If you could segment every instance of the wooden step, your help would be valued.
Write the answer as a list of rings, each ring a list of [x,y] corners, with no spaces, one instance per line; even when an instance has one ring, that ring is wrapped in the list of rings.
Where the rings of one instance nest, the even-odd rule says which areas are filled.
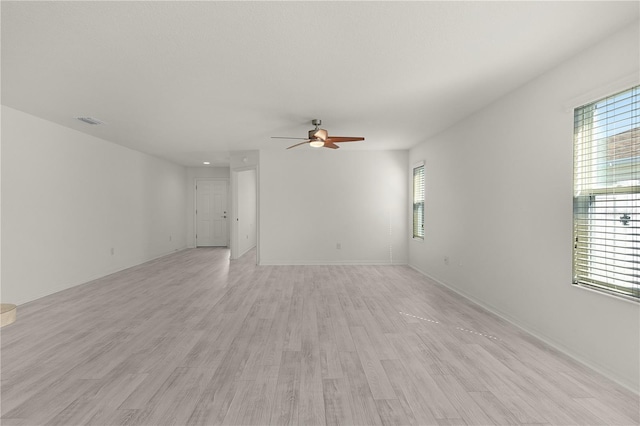
[[[0,304],[0,327],[3,327],[12,323],[16,320],[16,305],[10,304]]]

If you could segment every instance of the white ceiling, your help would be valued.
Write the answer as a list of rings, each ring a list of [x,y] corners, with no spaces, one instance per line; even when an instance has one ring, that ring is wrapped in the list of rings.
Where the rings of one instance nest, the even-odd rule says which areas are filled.
[[[102,2],[80,1],[56,2],[1,2],[2,104],[140,151],[144,151],[189,166],[227,163],[229,150],[284,149],[292,141],[269,139],[273,136],[305,137],[312,118],[320,118],[331,136],[364,136],[367,141],[342,145],[344,149],[407,149],[437,133],[601,39],[639,18],[639,2],[395,2]],[[92,116],[108,123],[101,126],[90,126],[73,119],[78,116]]]

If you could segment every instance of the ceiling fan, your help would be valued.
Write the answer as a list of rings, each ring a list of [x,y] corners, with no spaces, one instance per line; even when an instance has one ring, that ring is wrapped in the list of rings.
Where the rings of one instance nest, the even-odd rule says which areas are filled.
[[[288,139],[304,139],[304,141],[288,147],[287,150],[307,143],[316,148],[322,147],[334,149],[338,149],[340,147],[335,143],[359,141],[364,140],[364,137],[353,137],[329,136],[327,130],[319,128],[322,122],[320,119],[313,119],[311,124],[315,126],[315,129],[309,130],[308,134],[308,138],[280,137],[273,137],[271,138]]]

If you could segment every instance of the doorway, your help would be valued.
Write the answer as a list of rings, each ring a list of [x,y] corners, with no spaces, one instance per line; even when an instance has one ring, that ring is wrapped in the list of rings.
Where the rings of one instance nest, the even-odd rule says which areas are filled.
[[[228,180],[196,179],[196,208],[195,212],[196,232],[196,247],[224,246],[225,247],[229,245],[228,206]]]
[[[231,259],[237,259],[254,250],[256,258],[256,264],[259,263],[257,247],[258,245],[258,188],[257,169],[255,166],[231,171],[232,201],[234,215],[234,219],[231,224]]]

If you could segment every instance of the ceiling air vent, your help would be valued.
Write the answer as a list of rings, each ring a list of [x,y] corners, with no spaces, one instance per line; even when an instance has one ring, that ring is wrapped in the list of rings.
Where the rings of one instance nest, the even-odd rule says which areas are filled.
[[[84,117],[80,116],[82,117],[74,117],[77,119],[87,124],[93,125],[97,125],[104,124],[104,122],[95,118],[89,117]]]

